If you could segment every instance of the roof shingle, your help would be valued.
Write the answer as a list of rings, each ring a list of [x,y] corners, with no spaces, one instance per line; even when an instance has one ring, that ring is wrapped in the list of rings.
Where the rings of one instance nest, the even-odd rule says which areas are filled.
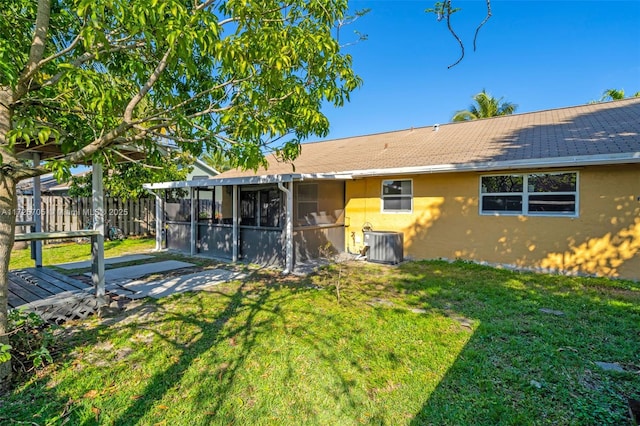
[[[291,164],[276,161],[275,157],[269,156],[269,170],[248,171],[232,170],[217,176],[221,178],[296,173],[306,174],[327,173],[341,173],[373,169],[385,169],[447,165],[499,163],[521,160],[540,160],[567,157],[601,156],[621,154],[636,154],[640,159],[640,97],[617,101],[512,115],[480,120],[440,125],[438,131],[431,127],[426,127],[319,142],[302,144],[300,156],[294,161],[295,171]]]

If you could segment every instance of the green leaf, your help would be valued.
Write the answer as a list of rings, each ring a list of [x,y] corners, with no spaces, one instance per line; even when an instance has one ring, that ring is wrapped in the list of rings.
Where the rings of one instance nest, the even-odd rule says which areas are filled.
[[[38,139],[40,143],[44,145],[48,140],[51,134],[51,129],[47,128],[42,128],[38,133]]]
[[[10,351],[13,349],[11,345],[5,344],[0,344],[0,363],[3,363],[8,361],[11,359],[11,355]]]

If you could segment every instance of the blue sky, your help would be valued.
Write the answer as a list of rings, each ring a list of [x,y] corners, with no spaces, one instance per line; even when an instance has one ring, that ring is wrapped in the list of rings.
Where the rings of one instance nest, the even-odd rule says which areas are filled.
[[[452,16],[452,25],[465,44],[466,54],[462,62],[451,69],[446,68],[458,59],[459,46],[447,29],[445,21],[437,22],[435,16],[424,12],[435,1],[375,1],[351,0],[351,9],[371,8],[371,12],[343,31],[345,39],[354,29],[368,35],[368,40],[346,48],[345,52],[353,55],[355,71],[365,80],[363,86],[352,94],[351,102],[338,110],[328,106],[324,110],[331,123],[329,139],[410,128],[448,122],[455,111],[470,106],[472,96],[484,88],[495,97],[502,97],[518,105],[517,113],[584,104],[600,98],[603,91],[610,88],[623,89],[628,96],[640,90],[640,1],[539,1],[492,0],[492,17],[479,33],[477,52],[472,52],[473,33],[486,14],[485,0],[453,1],[453,5],[463,9]]]

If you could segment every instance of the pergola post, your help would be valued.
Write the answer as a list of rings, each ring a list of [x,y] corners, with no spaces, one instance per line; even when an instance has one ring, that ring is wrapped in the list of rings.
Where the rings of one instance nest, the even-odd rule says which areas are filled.
[[[92,190],[93,222],[94,230],[100,231],[98,235],[92,237],[91,241],[92,267],[92,280],[95,291],[96,298],[101,299],[105,299],[105,276],[104,253],[104,237],[105,233],[104,214],[103,172],[102,164],[93,161],[92,168]]]
[[[237,262],[239,257],[239,234],[238,227],[239,223],[238,218],[238,186],[233,184],[232,199],[232,262]]]
[[[33,177],[33,204],[32,215],[34,223],[34,232],[42,232],[41,201],[41,180],[40,175]],[[42,267],[43,264],[42,259],[42,241],[38,240],[33,242],[34,246],[34,258],[36,268]],[[40,166],[40,153],[33,153],[33,165],[35,169]]]

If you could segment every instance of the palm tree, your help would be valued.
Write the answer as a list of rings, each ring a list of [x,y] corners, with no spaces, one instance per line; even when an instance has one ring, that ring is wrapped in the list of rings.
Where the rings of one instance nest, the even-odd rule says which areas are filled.
[[[493,97],[484,89],[473,97],[476,104],[471,104],[468,110],[461,110],[456,112],[452,119],[454,122],[475,120],[478,119],[513,114],[517,108],[516,104],[509,102],[503,101],[503,97],[498,99]]]
[[[608,89],[603,92],[602,98],[601,96],[600,102],[616,100],[620,100],[625,98],[625,94],[624,89],[616,90],[618,89]],[[630,97],[640,97],[640,92],[636,92]]]
[[[212,167],[216,170],[222,173],[223,172],[232,169],[233,165],[229,157],[226,152],[221,149],[216,150],[210,150],[203,155],[201,159],[208,165]]]
[[[616,90],[618,89],[608,89],[603,92],[603,94],[601,98],[601,102],[603,101],[616,100],[620,100],[625,98],[625,94],[624,89]]]

